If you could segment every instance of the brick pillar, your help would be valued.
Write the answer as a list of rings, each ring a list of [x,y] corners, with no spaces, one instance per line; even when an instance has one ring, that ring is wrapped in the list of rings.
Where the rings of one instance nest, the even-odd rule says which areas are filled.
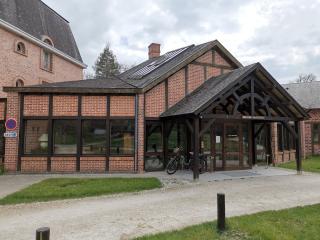
[[[278,162],[278,140],[277,127],[277,123],[271,123],[271,134],[272,142],[271,146],[272,152],[273,164]]]
[[[19,94],[15,92],[9,92],[7,95],[7,115],[6,119],[13,118],[17,119],[17,126],[16,130],[18,134],[17,138],[6,138],[5,143],[5,155],[4,160],[5,164],[5,171],[11,172],[15,172],[17,171],[18,163],[18,150],[19,142],[19,123],[20,101]]]
[[[144,94],[139,94],[138,97],[138,107],[137,120],[138,122],[137,127],[138,125],[137,134],[137,151],[136,158],[138,168],[137,169],[138,173],[143,173],[144,171],[144,158],[145,144],[144,140],[145,132],[145,113],[144,98]]]
[[[306,142],[305,133],[305,123],[306,122],[302,121],[300,123],[300,136],[299,136],[301,139],[301,154],[300,152],[302,159],[304,159],[306,158],[306,145],[305,140]]]

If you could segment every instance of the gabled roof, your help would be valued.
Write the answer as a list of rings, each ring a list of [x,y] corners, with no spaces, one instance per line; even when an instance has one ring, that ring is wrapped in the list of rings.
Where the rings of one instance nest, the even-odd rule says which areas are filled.
[[[114,91],[118,92],[122,89],[131,89],[130,91],[138,93],[147,91],[196,59],[211,49],[214,48],[218,49],[220,53],[228,58],[228,59],[234,67],[242,67],[242,64],[227,51],[219,41],[216,40],[198,45],[192,45],[171,51],[157,58],[150,59],[136,66],[117,76],[106,79],[90,80],[90,87],[101,88],[101,92],[107,90],[105,89],[110,88],[109,92]],[[62,92],[85,91],[88,85],[87,80],[82,81],[59,83],[55,83],[43,85],[30,86],[14,88],[12,87],[4,87],[4,91],[31,92],[47,92],[58,91],[59,88]]]
[[[163,113],[160,117],[169,117],[181,115],[197,115],[211,104],[227,91],[234,86],[239,83],[248,76],[252,73],[259,73],[260,76],[263,75],[263,78],[268,80],[270,87],[272,86],[272,94],[276,94],[278,97],[282,97],[284,102],[289,100],[292,105],[289,110],[296,113],[299,118],[304,118],[309,116],[300,105],[296,101],[293,97],[284,90],[281,86],[265,69],[259,62],[254,64],[250,65],[236,69],[228,73],[215,77],[208,80],[194,91],[185,97],[180,101]]]
[[[295,83],[283,84],[282,86],[306,109],[320,109],[320,99],[319,95],[320,91],[320,81],[313,81],[315,82],[303,83]]]
[[[55,48],[82,63],[82,59],[75,40],[68,21],[61,16],[41,1],[39,0],[0,0],[0,19],[16,27],[26,33],[42,41],[43,36],[47,36],[51,38]]]
[[[175,50],[169,52],[157,58],[153,58],[146,61],[119,75],[119,77],[131,84],[139,88],[143,88],[147,90],[158,84],[160,82],[176,72],[202,55],[206,52],[213,48],[219,49],[221,53],[227,57],[232,64],[236,67],[240,67],[243,65],[227,50],[226,50],[220,42],[216,40],[198,45],[193,45],[185,47]],[[159,64],[155,64],[158,62]]]

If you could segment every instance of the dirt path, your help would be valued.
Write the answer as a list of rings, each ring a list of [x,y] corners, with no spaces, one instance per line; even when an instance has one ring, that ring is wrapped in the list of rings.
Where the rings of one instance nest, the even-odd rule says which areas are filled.
[[[108,197],[90,198],[79,200],[73,200],[12,206],[0,206],[0,239],[7,239],[24,240],[34,239],[35,229],[44,226],[50,226],[53,240],[86,239],[104,240],[121,239],[127,239],[140,235],[173,229],[216,219],[216,192],[226,192],[226,208],[228,216],[238,215],[273,209],[279,209],[309,204],[320,203],[320,175],[309,174],[300,176],[296,175],[253,178],[228,181],[195,184],[161,190],[154,190],[137,194],[131,194]]]

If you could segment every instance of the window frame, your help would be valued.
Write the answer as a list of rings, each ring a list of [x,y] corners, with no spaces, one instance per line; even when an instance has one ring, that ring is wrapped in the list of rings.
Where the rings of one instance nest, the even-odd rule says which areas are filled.
[[[110,139],[108,142],[109,137],[107,136],[110,135],[109,130],[108,132],[109,124],[107,118],[85,118],[81,119],[81,134],[80,151],[80,155],[83,156],[108,156],[108,154],[110,146]],[[83,142],[83,123],[86,121],[104,121],[105,125],[105,137],[106,143],[105,148],[106,148],[105,152],[100,154],[94,153],[84,153],[83,150],[84,145]]]
[[[163,171],[165,168],[166,164],[165,160],[164,137],[164,127],[161,121],[159,120],[145,118],[144,131],[145,140],[144,153],[144,170],[147,172],[152,172]],[[154,152],[148,152],[148,143],[147,128],[147,124],[153,124],[161,128],[161,135],[162,151]],[[163,168],[159,169],[146,169],[146,159],[149,157],[158,157],[161,159],[162,159],[163,164]]]
[[[320,144],[320,122],[315,122],[311,124],[311,132],[312,142],[312,146]],[[316,125],[318,129],[317,130],[318,137],[317,141],[313,141],[316,139],[314,139],[315,131],[315,127]]]
[[[51,73],[55,72],[53,70],[53,58],[54,60],[53,55],[53,53],[46,49],[42,48],[41,50],[40,59],[40,67],[41,69],[50,73]],[[50,60],[50,64],[49,68],[46,68],[45,65],[44,60],[45,62],[44,56],[45,58],[45,54],[48,54]]]
[[[49,94],[49,112],[47,116],[34,116],[24,115],[24,97],[30,94],[21,94],[20,107],[20,118],[19,129],[20,127],[18,154],[20,160],[22,156],[23,157],[48,157],[48,162],[51,157],[78,157],[76,158],[85,157],[106,157],[106,161],[108,162],[108,158],[113,157],[132,157],[136,156],[136,116],[110,116],[110,104],[107,104],[107,116],[89,116],[81,115],[81,108],[79,108],[78,116],[53,116],[52,112],[53,102],[53,96],[60,94]],[[82,122],[86,120],[104,120],[106,123],[106,151],[100,154],[84,154],[82,151],[83,146],[82,137]],[[25,122],[29,120],[48,120],[48,152],[44,154],[34,154],[32,153],[28,154],[24,152],[25,140],[24,142]],[[134,145],[132,154],[122,154],[117,155],[111,154],[110,148],[111,134],[111,120],[128,120],[132,121],[133,127],[133,141]],[[77,149],[76,153],[69,153],[63,154],[54,152],[54,122],[58,120],[74,120],[76,125],[76,131],[78,139],[76,145]],[[81,105],[81,96],[87,96],[87,94],[74,94],[79,98],[79,102]],[[112,94],[106,94],[104,95],[98,95],[105,97],[109,99]],[[31,94],[34,95],[44,95],[42,94]]]
[[[21,143],[22,147],[22,156],[49,156],[50,154],[50,138],[49,134],[50,130],[49,128],[50,126],[49,119],[39,118],[24,118],[22,124],[23,129],[22,136],[23,142]],[[29,121],[47,121],[47,125],[48,143],[47,152],[45,153],[26,153],[25,149],[26,147],[26,143],[25,139],[26,137],[26,130],[27,122]]]
[[[16,40],[14,44],[14,52],[23,56],[27,57],[28,55],[27,47],[26,46],[25,42],[24,42],[20,40]],[[18,47],[21,43],[24,49],[24,51],[20,51],[19,52]]]
[[[107,126],[109,130],[109,143],[108,147],[109,151],[109,157],[134,157],[135,155],[135,150],[136,146],[135,137],[136,129],[135,118],[125,117],[110,117],[108,126]],[[112,138],[112,121],[116,121],[118,120],[122,121],[123,120],[133,121],[133,127],[134,125],[133,133],[134,131],[133,140],[133,153],[131,154],[114,154],[111,152]]]

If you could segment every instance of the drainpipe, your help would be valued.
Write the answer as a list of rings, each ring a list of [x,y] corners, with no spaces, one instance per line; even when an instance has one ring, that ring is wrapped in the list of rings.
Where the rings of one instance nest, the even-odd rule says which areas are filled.
[[[138,125],[138,118],[139,112],[138,114],[139,109],[138,105],[139,97],[137,93],[135,96],[135,150],[134,167],[134,172],[137,172],[138,170],[138,165],[137,167],[138,159],[138,140],[139,136]]]

